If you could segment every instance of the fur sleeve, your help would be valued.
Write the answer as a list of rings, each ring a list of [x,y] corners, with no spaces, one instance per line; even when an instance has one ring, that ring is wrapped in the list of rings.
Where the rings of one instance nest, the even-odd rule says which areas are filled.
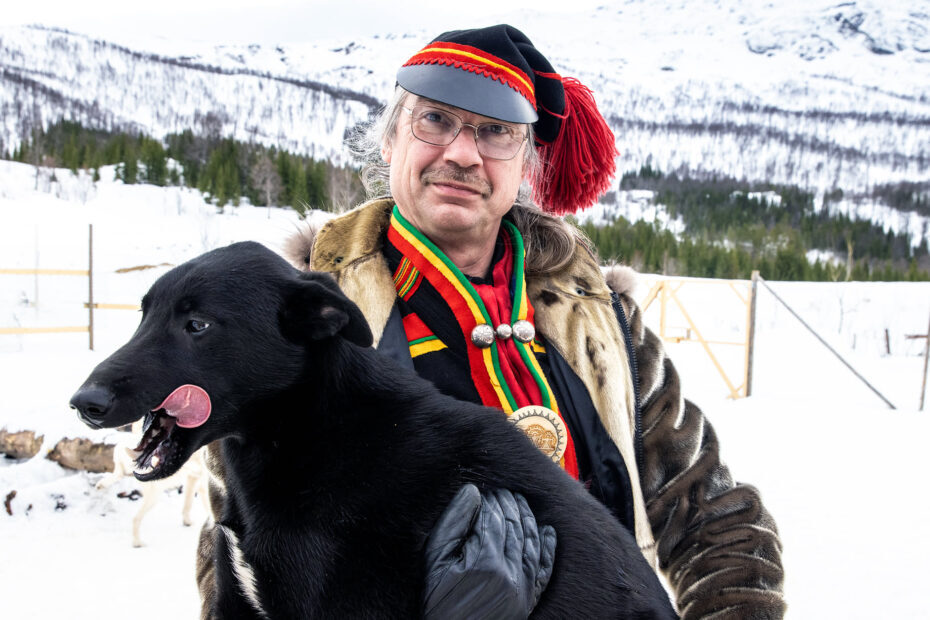
[[[209,493],[210,515],[201,528],[196,556],[195,575],[201,602],[201,620],[212,620],[214,616],[213,611],[216,605],[216,567],[215,542],[216,524],[220,522],[224,509],[226,499],[225,478],[225,469],[221,451],[221,441],[215,441],[207,446],[205,460],[209,476],[208,489]]]
[[[632,299],[621,290],[621,297],[629,318],[638,363],[642,416],[644,464],[640,477],[650,522],[656,540],[659,566],[674,589],[681,617],[686,620],[701,618],[725,619],[782,618],[785,610],[781,545],[774,520],[763,506],[759,492],[752,486],[734,482],[728,469],[720,460],[718,443],[714,430],[699,408],[682,397],[678,374],[665,353],[660,339],[642,324],[642,314]]]

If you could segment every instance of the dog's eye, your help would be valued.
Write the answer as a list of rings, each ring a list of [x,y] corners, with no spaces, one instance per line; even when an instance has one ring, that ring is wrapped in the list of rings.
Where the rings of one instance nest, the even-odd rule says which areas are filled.
[[[188,332],[194,333],[198,333],[203,331],[210,327],[210,323],[208,322],[196,319],[192,319],[187,322],[186,328]]]

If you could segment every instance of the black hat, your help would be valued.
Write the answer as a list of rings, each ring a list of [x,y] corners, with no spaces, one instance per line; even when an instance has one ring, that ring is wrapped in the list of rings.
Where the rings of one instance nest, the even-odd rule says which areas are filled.
[[[509,122],[532,123],[543,168],[541,174],[531,180],[536,202],[547,211],[558,214],[573,213],[594,203],[608,187],[615,170],[616,149],[613,134],[597,109],[591,91],[576,80],[560,76],[523,33],[509,25],[498,25],[486,28],[452,31],[442,34],[408,60],[398,71],[397,83],[411,93],[485,116]]]

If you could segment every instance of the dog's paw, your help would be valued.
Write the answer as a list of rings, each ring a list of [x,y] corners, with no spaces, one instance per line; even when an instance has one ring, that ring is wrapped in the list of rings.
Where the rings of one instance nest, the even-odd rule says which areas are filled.
[[[135,548],[140,548],[145,546],[145,543],[139,539],[134,539],[131,545]]]

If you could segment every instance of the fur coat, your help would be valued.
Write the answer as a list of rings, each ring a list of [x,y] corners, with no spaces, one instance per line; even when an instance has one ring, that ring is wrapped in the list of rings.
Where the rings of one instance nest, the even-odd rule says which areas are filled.
[[[755,487],[734,482],[727,467],[720,461],[716,434],[700,410],[682,396],[679,378],[658,337],[644,326],[641,313],[631,297],[631,274],[616,270],[605,279],[595,259],[579,247],[573,260],[558,273],[527,278],[527,291],[534,308],[537,328],[568,363],[588,390],[602,423],[624,460],[634,489],[635,537],[645,557],[668,580],[682,618],[746,619],[751,618],[782,618],[784,610],[781,546],[774,520],[767,512]],[[380,248],[394,201],[371,201],[323,225],[320,230],[307,229],[290,239],[284,251],[296,266],[332,273],[347,296],[359,305],[368,320],[377,346],[396,299],[393,279]],[[611,303],[610,281],[619,296],[631,329],[639,381],[641,446],[636,446],[636,406],[627,347]],[[202,595],[210,570],[201,561],[198,573]]]

